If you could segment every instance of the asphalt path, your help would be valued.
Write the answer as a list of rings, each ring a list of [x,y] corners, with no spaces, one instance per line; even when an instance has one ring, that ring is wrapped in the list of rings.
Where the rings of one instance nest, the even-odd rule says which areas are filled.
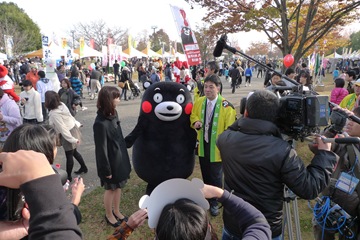
[[[97,108],[96,107],[96,100],[91,100],[87,93],[85,88],[84,93],[85,99],[83,99],[83,106],[87,107],[88,109],[84,111],[79,111],[76,116],[76,119],[84,125],[81,129],[82,137],[82,141],[78,149],[78,150],[83,157],[89,170],[87,174],[82,175],[85,185],[86,185],[85,194],[88,193],[95,188],[100,185],[100,181],[97,175],[95,156],[94,140],[93,135],[93,125],[96,115]],[[122,100],[120,104],[117,108],[124,136],[127,136],[133,129],[136,125],[140,109],[141,98],[135,98],[135,99],[127,101]],[[251,86],[245,87],[244,81],[245,77],[239,89],[238,87],[233,95],[231,92],[230,84],[222,75],[221,79],[223,84],[223,95],[235,108],[239,113],[240,102],[241,98],[247,96],[250,91],[261,89],[263,88],[263,78],[259,78],[253,77],[252,79]],[[56,164],[60,164],[62,169],[65,169],[66,161],[64,151],[60,146],[55,161]],[[74,171],[78,170],[80,167],[77,161],[74,158]],[[106,82],[105,86],[118,86],[111,82]],[[132,153],[132,149],[128,149],[130,160]],[[73,178],[77,175],[73,174]]]

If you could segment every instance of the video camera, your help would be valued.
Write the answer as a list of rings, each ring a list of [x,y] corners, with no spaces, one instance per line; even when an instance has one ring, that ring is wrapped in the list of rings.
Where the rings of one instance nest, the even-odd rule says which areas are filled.
[[[305,138],[315,133],[320,133],[320,127],[329,125],[329,115],[328,96],[323,96],[312,94],[312,92],[302,91],[302,86],[296,86],[292,87],[275,87],[273,91],[286,90],[290,92],[286,96],[280,97],[280,107],[278,115],[278,118],[275,123],[279,128],[282,134],[284,134],[294,139],[303,141]],[[243,114],[245,110],[246,102],[246,98],[242,98],[240,105],[240,113]]]
[[[328,125],[329,115],[328,96],[321,96],[310,90],[308,91],[303,91],[303,86],[297,82],[280,73],[268,66],[258,61],[236,49],[226,44],[227,38],[226,33],[218,40],[213,53],[214,57],[220,57],[224,48],[234,54],[239,54],[249,60],[256,63],[266,69],[273,72],[282,77],[282,80],[290,83],[285,87],[273,87],[273,91],[277,94],[280,99],[281,106],[278,119],[276,123],[279,128],[280,128],[281,132],[296,140],[300,139],[302,141],[306,137],[315,133],[320,133],[320,129],[319,127]],[[243,114],[246,103],[246,98],[243,98],[240,103],[240,113]]]
[[[289,94],[280,98],[280,108],[277,121],[275,122],[282,133],[296,140],[300,139],[302,141],[306,137],[321,131],[320,127],[327,126],[329,123],[329,113],[328,96],[315,95],[310,91],[302,91],[302,86],[295,86]]]

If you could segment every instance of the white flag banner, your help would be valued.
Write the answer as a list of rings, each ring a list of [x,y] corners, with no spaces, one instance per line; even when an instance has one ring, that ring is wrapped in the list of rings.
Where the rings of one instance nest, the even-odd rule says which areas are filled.
[[[107,66],[108,62],[108,50],[107,46],[102,46],[102,64],[103,68],[105,66]]]
[[[115,62],[116,58],[115,54],[116,50],[116,45],[114,44],[109,44],[109,66],[113,66],[113,65]]]
[[[8,35],[4,35],[5,48],[6,52],[8,58],[12,58],[13,56],[13,37]]]
[[[171,10],[176,24],[177,30],[178,33],[181,38],[183,46],[188,62],[189,66],[201,64],[201,56],[200,51],[194,32],[193,32],[188,19],[187,18],[185,10],[180,8],[176,6],[170,5]]]
[[[52,52],[49,47],[50,43],[49,41],[49,37],[48,36],[42,35],[42,41],[43,57],[45,59],[51,59],[52,57]]]

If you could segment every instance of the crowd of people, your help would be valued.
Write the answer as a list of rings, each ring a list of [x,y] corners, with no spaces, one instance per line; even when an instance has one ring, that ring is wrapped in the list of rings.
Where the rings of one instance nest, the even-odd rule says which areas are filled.
[[[81,140],[81,123],[75,119],[78,109],[87,110],[82,104],[84,87],[89,86],[88,92],[91,100],[96,100],[97,111],[93,126],[97,174],[104,189],[104,221],[116,229],[108,239],[125,239],[149,217],[147,209],[140,209],[128,217],[120,211],[122,190],[126,186],[132,167],[119,119],[125,114],[117,111],[121,99],[127,100],[127,89],[120,82],[132,81],[132,73],[137,70],[139,82],[155,84],[161,81],[175,81],[181,84],[187,84],[191,81],[195,82],[193,105],[189,112],[190,124],[197,134],[197,145],[193,148],[199,158],[200,169],[203,183],[202,192],[209,204],[209,214],[214,217],[220,214],[219,202],[223,207],[223,220],[222,239],[270,239],[279,240],[283,238],[283,191],[285,185],[300,198],[310,199],[331,194],[331,199],[355,219],[359,205],[357,188],[342,195],[336,189],[336,182],[345,172],[356,179],[357,162],[353,162],[347,148],[324,141],[325,136],[316,136],[311,149],[314,154],[310,164],[306,166],[290,142],[284,139],[276,122],[280,108],[280,100],[273,90],[278,86],[302,85],[304,91],[312,91],[313,80],[306,63],[299,64],[295,69],[288,68],[284,74],[290,81],[277,71],[271,62],[266,63],[268,68],[238,59],[230,62],[208,61],[204,67],[196,66],[189,67],[178,59],[163,64],[158,59],[150,61],[130,60],[120,64],[116,61],[113,66],[115,86],[104,85],[106,75],[99,64],[89,71],[84,71],[82,63],[74,63],[67,72],[63,64],[57,68],[58,88],[37,65],[25,60],[19,68],[19,80],[13,83],[21,85],[22,90],[17,100],[12,90],[0,88],[0,117],[2,132],[0,139],[2,143],[0,185],[9,188],[20,188],[26,200],[20,219],[12,223],[4,215],[0,222],[0,239],[29,237],[29,239],[40,239],[45,237],[79,239],[83,236],[78,225],[81,220],[81,214],[77,207],[84,189],[82,178],[73,178],[74,157],[81,167],[74,174],[84,174],[89,170],[82,156],[77,150]],[[217,239],[206,210],[191,199],[178,199],[163,208],[155,230],[157,239]],[[330,101],[340,106],[332,111],[342,110],[348,115],[360,116],[360,79],[351,68],[343,76],[334,79],[334,88],[330,96]],[[263,88],[255,91],[247,97],[244,115],[239,118],[233,105],[222,95],[224,79],[231,82],[232,94],[241,86],[243,76],[246,87],[250,87],[254,76],[264,78]],[[59,176],[51,166],[54,162],[58,146],[62,146],[65,152],[67,181],[72,183],[73,200],[69,201],[64,193]],[[333,239],[335,232],[327,229],[314,217],[314,235],[316,239]],[[350,120],[337,135],[341,137],[347,136],[360,137],[360,125]],[[349,231],[358,237],[358,224],[356,220]],[[9,72],[1,64],[0,74]],[[57,225],[49,223],[49,219],[58,221]],[[6,194],[6,188],[0,190],[0,195]],[[5,211],[6,204],[1,204],[0,210]],[[39,190],[43,197],[37,197]]]

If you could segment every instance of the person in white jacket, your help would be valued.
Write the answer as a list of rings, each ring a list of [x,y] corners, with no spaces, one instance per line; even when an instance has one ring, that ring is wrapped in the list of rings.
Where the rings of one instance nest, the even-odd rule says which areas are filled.
[[[18,106],[14,100],[10,99],[8,95],[0,88],[0,142],[4,142],[10,134],[14,129],[22,124],[22,119],[20,114],[20,110]]]
[[[39,70],[38,75],[41,78],[37,81],[36,85],[36,88],[38,92],[39,92],[41,97],[42,111],[44,121],[46,121],[48,119],[48,115],[47,110],[45,106],[45,93],[50,90],[53,91],[54,89],[52,82],[47,78],[45,77],[46,75],[44,71],[40,71]]]
[[[24,123],[36,124],[41,123],[43,122],[43,118],[40,94],[34,89],[31,81],[30,80],[26,80],[21,83],[21,85],[24,89],[25,90],[20,93],[20,106],[22,110],[23,122]]]
[[[61,144],[64,149],[66,157],[66,170],[68,175],[68,179],[72,182],[72,172],[74,164],[73,157],[77,160],[80,165],[80,169],[77,171],[75,171],[75,174],[87,173],[88,169],[81,155],[77,150],[77,146],[80,142],[80,136],[79,123],[71,114],[69,110],[65,104],[61,102],[58,94],[54,91],[47,91],[45,94],[45,106],[49,111],[49,125],[52,125],[57,133],[60,134],[60,140]]]

